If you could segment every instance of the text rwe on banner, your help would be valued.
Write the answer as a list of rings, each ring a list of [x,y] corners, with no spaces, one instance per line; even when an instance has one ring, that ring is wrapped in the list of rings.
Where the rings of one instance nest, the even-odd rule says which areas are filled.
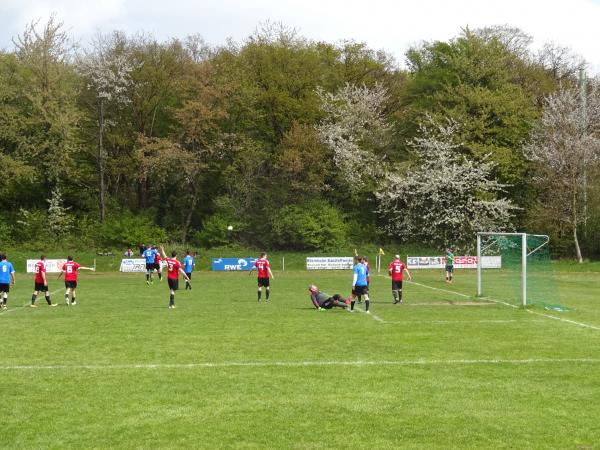
[[[65,262],[66,264],[66,259],[46,259],[45,264],[47,274],[48,273],[58,273],[62,271],[62,268]],[[27,273],[35,273],[35,264],[41,260],[38,259],[27,259]]]
[[[120,272],[135,273],[146,273],[146,260],[143,258],[127,258],[122,260],[120,266]],[[163,269],[166,265],[166,261],[161,261],[161,266]]]
[[[407,256],[407,267],[410,269],[441,269],[445,268],[446,260],[445,256]],[[454,269],[472,269],[477,268],[477,256],[457,256],[454,260]],[[482,269],[502,268],[502,260],[501,256],[482,256]]]
[[[252,269],[257,258],[212,258],[212,271],[247,271]]]

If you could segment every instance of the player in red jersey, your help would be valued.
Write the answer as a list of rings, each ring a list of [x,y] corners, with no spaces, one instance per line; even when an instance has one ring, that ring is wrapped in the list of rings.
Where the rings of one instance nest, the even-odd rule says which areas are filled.
[[[181,263],[177,259],[177,252],[172,250],[171,259],[167,257],[163,247],[161,245],[161,252],[167,266],[168,272],[167,276],[168,284],[170,291],[169,309],[175,308],[175,293],[178,289],[179,283],[179,273],[181,272],[185,280],[189,283],[189,278],[183,269]]]
[[[265,287],[265,293],[266,301],[269,301],[270,293],[270,278],[275,279],[271,270],[269,262],[267,258],[267,253],[262,252],[259,259],[255,261],[250,271],[249,276],[255,268],[258,270],[258,285],[257,298],[259,302],[261,299],[262,291],[262,287]]]
[[[86,270],[95,271],[95,269],[87,267],[81,266],[77,263],[73,261],[73,256],[67,256],[67,262],[63,264],[61,271],[58,276],[58,280],[65,273],[65,286],[66,290],[65,295],[65,301],[67,306],[72,305],[76,305],[77,272],[79,269]],[[69,302],[69,295],[71,295],[71,302]]]
[[[156,270],[158,275],[159,281],[162,281],[162,274],[161,259],[160,254],[156,246],[152,247],[156,250],[154,262],[154,270]]]
[[[34,269],[35,273],[34,286],[34,291],[32,295],[30,307],[38,307],[35,304],[36,299],[39,292],[44,292],[46,300],[49,306],[54,307],[58,304],[53,304],[51,300],[50,295],[48,292],[48,287],[46,275],[46,269],[45,265],[46,257],[45,255],[41,255],[40,260],[35,264]]]
[[[389,267],[388,272],[392,279],[392,292],[394,300],[394,304],[402,303],[402,293],[403,273],[406,272],[409,282],[412,278],[406,266],[400,259],[400,255],[395,255],[395,260],[390,263]]]

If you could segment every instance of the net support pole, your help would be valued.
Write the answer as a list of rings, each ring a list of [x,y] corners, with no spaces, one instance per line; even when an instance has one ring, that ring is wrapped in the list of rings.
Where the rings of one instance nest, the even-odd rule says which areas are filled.
[[[481,235],[477,233],[477,295],[479,298],[482,294],[482,286],[481,273],[482,266],[481,243]]]
[[[524,308],[527,304],[527,234],[523,233],[521,237],[522,243],[522,275],[521,273],[522,281],[522,305]]]

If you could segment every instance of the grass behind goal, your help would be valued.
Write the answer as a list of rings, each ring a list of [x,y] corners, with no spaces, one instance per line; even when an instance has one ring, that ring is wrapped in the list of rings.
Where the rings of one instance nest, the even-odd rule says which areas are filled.
[[[275,272],[271,304],[256,303],[255,278],[244,273],[195,273],[193,291],[178,291],[176,310],[167,310],[168,292],[165,281],[146,288],[143,274],[81,274],[77,307],[62,306],[62,284],[50,278],[50,289],[61,306],[49,309],[40,298],[38,309],[26,309],[33,281],[21,275],[10,297],[9,310],[0,314],[3,339],[0,366],[1,431],[3,448],[353,448],[564,448],[591,447],[600,441],[600,404],[589,400],[600,397],[600,387],[594,375],[600,365],[600,308],[595,301],[600,274],[560,273],[557,281],[572,295],[576,310],[568,313],[542,312],[597,327],[589,328],[497,304],[474,301],[475,271],[457,271],[454,284],[444,284],[442,271],[413,272],[415,284],[405,284],[405,306],[392,306],[388,277],[372,277],[372,314],[313,310],[305,289],[311,281],[327,292],[349,294],[351,272]]]

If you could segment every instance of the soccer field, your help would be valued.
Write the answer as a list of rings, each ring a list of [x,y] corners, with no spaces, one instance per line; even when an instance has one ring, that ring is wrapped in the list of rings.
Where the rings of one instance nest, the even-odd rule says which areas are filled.
[[[474,302],[475,271],[458,271],[454,285],[444,284],[442,271],[413,272],[414,283],[404,285],[405,305],[392,305],[388,277],[373,277],[371,314],[338,310],[316,311],[308,299],[307,286],[311,281],[330,294],[349,294],[352,272],[275,272],[270,303],[256,303],[255,278],[243,273],[195,272],[193,291],[178,290],[175,310],[169,310],[166,280],[147,287],[143,274],[81,273],[76,307],[64,306],[62,283],[49,276],[53,300],[61,306],[51,309],[40,296],[37,309],[27,307],[34,281],[21,274],[9,297],[9,310],[0,313],[2,344],[0,356],[0,448],[508,448],[597,448],[600,443],[600,306],[598,302],[599,273],[556,273],[563,303],[575,310],[559,313],[536,308],[526,310],[496,303]]]

